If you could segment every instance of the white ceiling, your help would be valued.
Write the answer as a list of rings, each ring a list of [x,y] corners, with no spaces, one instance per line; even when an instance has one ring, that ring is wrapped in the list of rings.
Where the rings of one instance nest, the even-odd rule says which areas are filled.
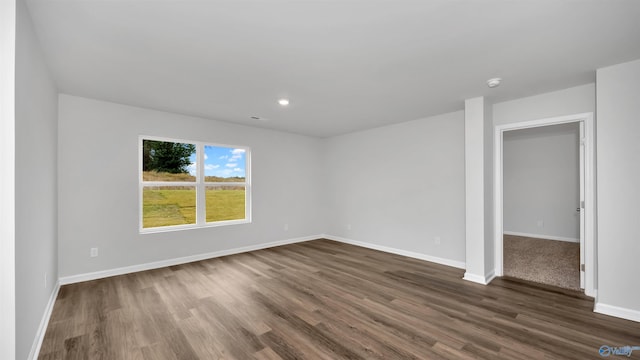
[[[640,0],[422,0],[251,0],[28,0],[28,5],[48,62],[61,92],[138,106],[321,137],[345,133],[462,109],[464,99],[483,95],[501,101],[593,82],[598,68],[640,58]],[[487,89],[485,80],[498,76],[505,80],[499,88]],[[276,103],[278,98],[288,97],[292,103],[285,109]],[[254,114],[268,120],[250,120]]]

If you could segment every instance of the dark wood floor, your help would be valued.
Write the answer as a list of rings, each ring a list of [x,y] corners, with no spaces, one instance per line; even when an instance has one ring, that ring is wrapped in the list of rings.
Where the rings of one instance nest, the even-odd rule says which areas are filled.
[[[412,359],[463,358],[508,359],[554,358],[598,359],[600,346],[640,345],[640,324],[593,313],[593,301],[577,292],[506,279],[496,279],[488,287],[461,280],[462,270],[325,240],[313,241],[66,286],[60,290],[38,359]],[[640,358],[640,350],[631,357]]]

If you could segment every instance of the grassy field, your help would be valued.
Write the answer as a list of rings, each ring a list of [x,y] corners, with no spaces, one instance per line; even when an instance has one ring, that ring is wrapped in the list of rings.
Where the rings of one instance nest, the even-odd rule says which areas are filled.
[[[143,195],[143,228],[148,228],[175,225],[196,224],[196,192],[195,187],[191,188],[183,186],[145,188]],[[243,187],[229,186],[218,186],[216,187],[208,187],[206,191],[206,222],[245,219],[245,191]],[[181,173],[175,174],[163,172],[145,171],[142,176],[144,181],[195,182],[195,177],[187,173]],[[205,182],[242,182],[246,179],[238,177],[222,178],[211,176],[205,176]]]
[[[195,182],[195,176],[191,175],[188,173],[178,173],[176,174],[164,172],[148,171],[143,171],[143,181],[171,181],[176,182],[180,181],[185,182]],[[205,182],[244,182],[245,178],[241,177],[231,177],[225,178],[214,176],[205,176]]]
[[[156,189],[145,189],[143,193],[143,228],[148,228],[173,225],[190,224],[196,224],[196,189],[180,189],[163,187]],[[226,188],[224,189],[206,189],[206,222],[245,219],[245,189]]]
[[[187,224],[195,224],[196,220],[196,193],[195,189],[180,189],[163,188],[159,189],[145,189],[143,193],[143,228],[147,228],[163,226]]]

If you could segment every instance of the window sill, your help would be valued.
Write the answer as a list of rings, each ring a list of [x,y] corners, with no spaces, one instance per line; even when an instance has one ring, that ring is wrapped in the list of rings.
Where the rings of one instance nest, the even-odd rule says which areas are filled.
[[[160,227],[139,229],[139,233],[143,235],[148,234],[158,233],[171,232],[187,230],[218,227],[225,226],[238,225],[245,224],[249,224],[252,222],[250,220],[242,219],[243,220],[238,220],[220,221],[212,223],[208,223],[201,225],[194,224],[182,225],[166,226]]]

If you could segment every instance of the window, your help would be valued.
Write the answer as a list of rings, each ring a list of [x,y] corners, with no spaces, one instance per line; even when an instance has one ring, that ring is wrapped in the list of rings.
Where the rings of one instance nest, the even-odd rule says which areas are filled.
[[[140,232],[153,232],[187,228],[214,226],[244,223],[250,222],[250,150],[246,147],[209,144],[201,142],[147,137],[140,137],[140,174],[139,178],[140,200]]]

